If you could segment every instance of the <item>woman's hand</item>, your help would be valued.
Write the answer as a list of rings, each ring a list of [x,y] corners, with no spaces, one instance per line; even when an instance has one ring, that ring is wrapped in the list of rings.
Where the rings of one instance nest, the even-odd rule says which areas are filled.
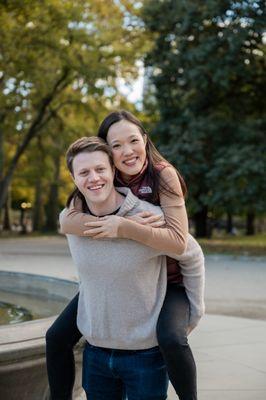
[[[140,224],[145,225],[149,225],[152,227],[161,227],[166,224],[165,223],[164,215],[153,214],[153,213],[147,211],[143,211],[127,218]]]
[[[84,236],[85,235],[94,239],[109,238],[117,238],[118,230],[119,225],[121,220],[121,217],[114,215],[110,215],[112,216],[100,217],[97,221],[84,223],[87,228],[84,232]]]

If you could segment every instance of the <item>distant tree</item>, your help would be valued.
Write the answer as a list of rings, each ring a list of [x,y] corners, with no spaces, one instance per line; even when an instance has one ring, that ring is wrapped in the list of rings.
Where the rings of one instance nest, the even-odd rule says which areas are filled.
[[[197,236],[207,236],[209,232],[207,224],[208,214],[217,208],[232,212],[265,212],[265,205],[262,200],[266,193],[264,170],[266,166],[265,150],[265,94],[266,90],[264,42],[265,26],[265,10],[263,1],[222,1],[206,0],[205,2],[164,0],[158,1],[148,0],[145,4],[142,15],[147,28],[153,36],[154,44],[153,48],[146,57],[146,65],[152,70],[151,81],[155,88],[160,121],[156,126],[155,134],[163,152],[183,173],[189,186],[189,206],[194,218]]]
[[[87,112],[96,119],[98,111],[120,103],[115,101],[118,91],[117,78],[132,79],[137,73],[135,62],[141,55],[145,46],[143,39],[143,28],[138,25],[138,9],[131,0],[112,1],[104,2],[100,0],[52,1],[23,1],[14,0],[9,2],[1,2],[0,7],[0,124],[0,211],[5,203],[7,193],[14,175],[25,151],[38,135],[47,136],[54,118],[59,115],[64,118],[64,123],[75,124],[82,127],[81,132],[85,130],[85,125],[80,121],[74,120],[71,110],[72,120],[65,115],[66,110],[76,109],[87,107]]]

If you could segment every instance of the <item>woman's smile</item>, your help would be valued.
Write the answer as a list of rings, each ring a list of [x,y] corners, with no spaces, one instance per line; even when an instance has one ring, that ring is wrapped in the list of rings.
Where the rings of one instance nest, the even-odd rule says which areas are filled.
[[[141,171],[146,160],[146,136],[142,135],[138,127],[129,121],[122,120],[116,123],[115,123],[109,128],[107,136],[107,141],[112,150],[113,158],[115,166],[120,172],[124,179],[128,179],[132,176],[137,175]]]

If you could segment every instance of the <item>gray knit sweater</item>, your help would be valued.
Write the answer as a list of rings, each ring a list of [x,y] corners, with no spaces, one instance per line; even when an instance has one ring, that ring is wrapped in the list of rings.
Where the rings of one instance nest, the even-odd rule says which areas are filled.
[[[95,240],[85,237],[80,237],[73,235],[67,235],[71,253],[78,270],[80,282],[80,290],[77,323],[80,331],[89,343],[96,346],[118,349],[146,349],[157,345],[156,328],[158,317],[165,297],[167,281],[166,270],[166,257],[154,249],[128,239],[107,239]],[[186,287],[186,273],[187,273],[190,289],[186,288],[191,307],[191,325],[195,326],[200,318],[204,311],[203,295],[204,279],[204,264],[200,247],[194,239],[190,236],[188,243],[188,254],[178,255],[168,254],[177,259],[182,259],[181,267]],[[156,214],[162,214],[161,209],[147,202],[140,200],[127,188],[118,188],[120,192],[127,195],[117,215],[125,217],[146,210]],[[194,267],[197,260],[199,265]],[[185,275],[182,267],[182,263],[185,270]]]

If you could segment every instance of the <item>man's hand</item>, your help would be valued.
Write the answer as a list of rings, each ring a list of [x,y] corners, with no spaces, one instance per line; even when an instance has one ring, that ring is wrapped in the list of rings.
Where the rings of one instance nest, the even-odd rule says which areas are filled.
[[[166,224],[165,223],[164,216],[162,215],[153,214],[153,213],[147,211],[143,211],[143,212],[138,213],[133,216],[127,217],[127,219],[129,219],[143,225],[148,225],[152,227],[161,227]]]
[[[87,228],[89,228],[84,231],[84,235],[85,235],[94,239],[109,238],[117,238],[118,230],[119,225],[121,220],[121,217],[114,215],[110,215],[112,216],[100,217],[99,217],[98,221],[84,223]]]

